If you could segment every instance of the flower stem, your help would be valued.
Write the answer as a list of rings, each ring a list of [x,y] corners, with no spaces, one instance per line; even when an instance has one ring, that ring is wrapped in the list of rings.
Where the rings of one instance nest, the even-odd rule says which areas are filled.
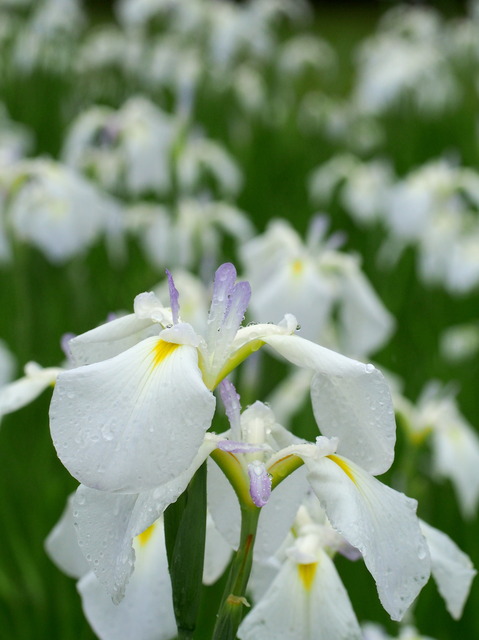
[[[234,640],[243,615],[243,605],[249,606],[246,600],[245,595],[253,560],[253,551],[260,512],[260,508],[241,506],[241,512],[242,520],[239,546],[232,563],[228,580],[223,595],[213,635],[211,640]]]

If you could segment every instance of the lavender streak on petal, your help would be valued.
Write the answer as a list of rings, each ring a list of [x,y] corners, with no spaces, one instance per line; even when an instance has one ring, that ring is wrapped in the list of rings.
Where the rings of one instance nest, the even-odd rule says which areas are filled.
[[[255,445],[247,443],[230,440],[226,440],[218,442],[217,446],[220,450],[232,453],[239,454],[243,454],[254,453],[260,451],[269,450],[268,445]]]
[[[232,383],[229,380],[225,379],[219,384],[219,390],[222,401],[224,405],[226,414],[230,423],[232,434],[234,439],[238,439],[241,437],[240,426],[240,397]]]
[[[177,324],[179,319],[179,293],[175,286],[173,278],[171,272],[166,268],[166,272],[168,280],[170,303],[172,314],[173,324]]]

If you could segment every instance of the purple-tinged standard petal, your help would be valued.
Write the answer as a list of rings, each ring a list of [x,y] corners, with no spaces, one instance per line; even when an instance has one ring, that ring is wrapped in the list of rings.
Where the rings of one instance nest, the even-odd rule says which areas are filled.
[[[222,331],[231,334],[231,340],[233,339],[244,318],[251,296],[251,286],[246,280],[235,285],[231,293],[226,310],[224,321],[222,327]]]
[[[208,370],[209,376],[213,382],[221,369],[230,352],[231,345],[241,324],[251,296],[251,289],[248,282],[242,282],[235,285],[236,269],[231,263],[225,263],[216,270],[212,301],[208,318],[208,326],[206,339],[208,354]]]
[[[233,437],[239,439],[241,435],[240,428],[240,397],[232,383],[228,380],[224,379],[219,386],[220,395],[225,408],[225,411],[230,424]]]
[[[169,291],[171,311],[172,311],[173,324],[177,324],[179,317],[179,293],[175,286],[172,274],[167,268],[166,272],[168,280]]]
[[[69,344],[70,340],[74,338],[76,334],[69,332],[62,335],[60,343],[63,352],[69,361],[73,360],[72,359],[72,355]]]
[[[248,443],[229,440],[223,440],[218,443],[218,448],[224,451],[237,454],[244,454],[253,453],[266,450],[270,450],[269,445],[260,445],[248,444]]]
[[[330,221],[329,217],[323,214],[315,214],[311,220],[308,231],[308,247],[313,250],[318,250],[320,244],[321,244],[327,233],[330,225]]]
[[[218,268],[215,274],[213,289],[213,294],[208,319],[208,345],[214,341],[214,337],[223,324],[230,298],[233,291],[236,278],[236,270],[233,264],[229,263],[225,263]]]
[[[271,477],[267,472],[264,464],[258,461],[248,464],[248,473],[250,481],[250,494],[254,504],[258,507],[263,507],[267,503],[271,493]]]

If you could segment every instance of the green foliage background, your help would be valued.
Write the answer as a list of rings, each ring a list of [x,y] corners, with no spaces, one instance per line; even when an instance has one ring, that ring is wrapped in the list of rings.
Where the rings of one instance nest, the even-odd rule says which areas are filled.
[[[0,434],[0,637],[18,640],[87,640],[95,637],[83,616],[74,581],[62,575],[45,555],[43,541],[61,514],[67,496],[77,485],[58,461],[48,433],[49,391],[33,404],[3,419]],[[78,334],[100,323],[111,310],[130,309],[135,295],[154,286],[160,277],[145,261],[139,249],[131,243],[128,262],[112,267],[102,246],[95,247],[87,256],[62,267],[51,266],[40,253],[26,246],[16,246],[15,264],[0,268],[0,334],[18,358],[20,366],[32,359],[46,366],[57,365],[63,358],[58,339],[68,330]],[[407,251],[393,272],[378,271],[375,254],[382,239],[380,231],[359,230],[336,202],[330,212],[333,229],[347,231],[347,248],[361,253],[364,269],[388,309],[397,317],[397,330],[388,346],[374,360],[403,377],[406,395],[414,400],[428,379],[459,382],[459,404],[466,418],[477,426],[477,384],[479,369],[477,359],[453,366],[445,364],[438,353],[438,335],[450,325],[478,319],[479,293],[453,299],[440,288],[426,287],[417,280],[414,251]],[[339,150],[319,137],[300,137],[293,126],[277,135],[271,129],[257,125],[254,149],[233,150],[245,172],[246,183],[238,204],[249,213],[260,231],[272,217],[284,216],[303,232],[314,209],[307,198],[306,179],[311,170]],[[477,104],[466,102],[446,120],[422,121],[416,113],[398,112],[385,123],[388,146],[398,172],[403,173],[451,147],[459,149],[463,162],[477,168],[478,145],[471,132],[476,130]],[[38,75],[30,79],[12,78],[3,84],[3,97],[13,119],[33,127],[37,135],[35,153],[57,156],[66,123],[62,115],[62,97],[69,90],[68,81]],[[418,479],[406,489],[414,497],[428,496],[420,504],[419,515],[447,533],[471,556],[476,568],[479,564],[479,521],[463,522],[449,482],[423,486],[421,468],[429,463],[425,450],[414,459]],[[330,84],[338,92],[347,92],[351,75],[351,52],[355,44],[373,29],[380,11],[350,6],[346,9],[317,9],[316,28],[340,53],[341,67]],[[439,640],[479,638],[479,586],[474,585],[462,619],[455,623],[446,611],[432,581],[422,592],[415,613],[420,631]],[[339,559],[339,568],[359,619],[379,620],[393,631],[394,627],[378,603],[373,580],[360,563],[352,565]],[[199,101],[198,114],[210,137],[222,140],[224,123],[220,115],[225,105]],[[205,590],[199,639],[210,637],[212,613],[221,592],[221,583]],[[311,428],[311,415],[307,409],[297,418],[302,429]],[[410,456],[399,432],[399,457]],[[388,478],[393,483],[397,470],[394,466]]]

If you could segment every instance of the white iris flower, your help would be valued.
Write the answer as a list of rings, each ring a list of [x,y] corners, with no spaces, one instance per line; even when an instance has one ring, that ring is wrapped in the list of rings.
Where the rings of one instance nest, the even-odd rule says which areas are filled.
[[[58,455],[69,471],[82,483],[75,497],[75,521],[83,551],[98,577],[116,601],[120,600],[134,564],[132,541],[158,518],[167,506],[177,499],[202,463],[217,446],[220,437],[205,433],[210,428],[215,408],[213,391],[222,379],[252,352],[266,343],[292,363],[313,370],[311,396],[319,427],[325,435],[340,435],[344,452],[353,455],[370,473],[382,473],[392,463],[395,438],[395,426],[390,394],[382,374],[375,368],[347,358],[294,335],[296,320],[288,315],[278,326],[269,324],[240,327],[250,296],[249,283],[235,283],[236,270],[230,263],[217,269],[205,336],[199,336],[191,325],[180,321],[178,293],[169,275],[171,308],[164,308],[153,294],[142,294],[135,299],[135,313],[112,321],[71,340],[69,344],[75,368],[60,373],[54,390],[50,413],[52,436]]]
[[[289,483],[298,472],[282,481],[293,469],[287,465],[301,458],[306,468],[306,479],[319,500],[333,528],[349,544],[360,552],[369,571],[375,579],[381,603],[393,619],[400,620],[430,576],[430,554],[416,514],[417,502],[383,484],[373,476],[380,472],[368,472],[365,468],[371,464],[360,451],[350,450],[347,458],[343,454],[349,443],[322,436],[318,437],[316,444],[299,441],[275,423],[271,410],[260,403],[256,403],[247,409],[239,421],[238,416],[234,396],[229,392],[230,406],[228,410],[233,434],[238,431],[235,425],[240,424],[243,442],[223,441],[218,443],[218,449],[226,451],[229,457],[225,462],[215,453],[213,457],[234,481],[238,475],[249,476],[248,486],[253,503],[263,507],[259,522],[258,537],[261,552],[254,554],[264,559],[268,553],[261,553],[262,538],[266,537],[269,556],[276,551],[271,542],[275,540],[277,550],[291,525],[299,502],[305,494],[306,486],[302,488]],[[238,513],[226,508],[235,501],[226,496],[213,477],[209,485],[210,509],[217,525],[224,537],[234,544],[234,531],[239,529]],[[261,484],[249,474],[251,463],[261,467],[264,471]],[[267,494],[266,477],[273,488],[270,504]],[[275,488],[278,484],[283,496],[278,502]],[[267,536],[260,530],[269,531],[271,518],[273,526]]]

